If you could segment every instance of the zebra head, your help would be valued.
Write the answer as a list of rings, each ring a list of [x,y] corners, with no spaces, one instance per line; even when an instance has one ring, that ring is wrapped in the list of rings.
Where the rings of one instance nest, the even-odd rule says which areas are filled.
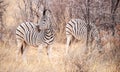
[[[51,14],[50,10],[46,9],[43,11],[43,14],[39,23],[39,27],[41,30],[48,29],[49,29],[49,28],[51,25],[50,12]]]

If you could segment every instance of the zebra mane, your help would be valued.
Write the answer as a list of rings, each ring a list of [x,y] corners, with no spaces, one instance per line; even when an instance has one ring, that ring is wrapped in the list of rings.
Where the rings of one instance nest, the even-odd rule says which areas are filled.
[[[46,13],[47,9],[46,8],[43,12],[43,17]]]
[[[52,12],[48,9],[44,9],[43,14],[43,16],[45,16],[47,11],[51,12],[50,13]]]

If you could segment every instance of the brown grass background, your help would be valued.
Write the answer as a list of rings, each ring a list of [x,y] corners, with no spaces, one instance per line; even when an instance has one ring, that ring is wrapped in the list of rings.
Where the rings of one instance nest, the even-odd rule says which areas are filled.
[[[53,45],[52,56],[51,60],[49,60],[46,53],[46,49],[43,49],[43,52],[41,57],[41,61],[42,62],[38,63],[37,58],[38,55],[37,48],[33,47],[29,47],[29,49],[27,55],[28,64],[25,64],[23,63],[21,55],[20,54],[19,59],[16,63],[16,56],[15,52],[17,47],[16,46],[15,36],[14,32],[18,24],[16,26],[16,23],[14,15],[15,13],[19,12],[16,3],[17,0],[6,0],[4,1],[10,5],[7,8],[5,14],[4,12],[4,17],[3,17],[6,30],[4,31],[3,32],[2,41],[1,39],[0,46],[0,72],[120,72],[120,44],[119,39],[109,36],[109,40],[108,38],[107,41],[103,40],[104,47],[103,48],[104,52],[102,53],[98,53],[97,49],[93,49],[93,51],[87,55],[84,55],[83,52],[84,46],[81,45],[83,44],[78,41],[79,42],[73,42],[70,49],[69,53],[69,57],[64,55],[65,51],[65,44],[66,40],[65,36],[65,32],[61,31],[57,36],[57,39]],[[63,36],[63,40],[61,40],[62,38]],[[120,27],[120,26],[118,27],[119,29]],[[64,27],[61,28],[64,29]]]

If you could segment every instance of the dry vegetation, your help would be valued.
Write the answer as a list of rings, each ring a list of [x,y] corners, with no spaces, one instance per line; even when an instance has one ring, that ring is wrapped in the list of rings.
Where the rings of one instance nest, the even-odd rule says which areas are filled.
[[[15,32],[16,27],[21,23],[25,21],[31,21],[34,23],[38,23],[40,16],[39,8],[42,4],[45,5],[44,0],[0,0],[0,72],[120,72],[120,4],[119,0],[90,0],[89,4],[89,15],[87,13],[87,5],[86,0],[45,0],[48,2],[47,3],[46,7],[50,9],[52,11],[54,20],[53,20],[55,28],[56,28],[57,32],[57,37],[54,44],[53,43],[52,58],[51,60],[48,59],[45,48],[44,50],[43,48],[43,54],[41,57],[41,61],[42,62],[38,63],[37,58],[38,55],[37,48],[33,47],[29,47],[29,49],[27,55],[28,64],[24,64],[20,54],[18,62],[17,60],[16,62],[16,57],[15,53],[16,49]],[[88,16],[90,16],[89,17],[90,21],[95,23],[97,25],[100,30],[101,43],[103,48],[102,47],[103,52],[99,53],[97,49],[93,47],[91,52],[86,55],[83,52],[84,47],[80,41],[73,41],[70,49],[68,57],[64,55],[65,51],[65,45],[66,41],[65,34],[65,26],[68,21],[73,18],[81,18],[87,20]]]

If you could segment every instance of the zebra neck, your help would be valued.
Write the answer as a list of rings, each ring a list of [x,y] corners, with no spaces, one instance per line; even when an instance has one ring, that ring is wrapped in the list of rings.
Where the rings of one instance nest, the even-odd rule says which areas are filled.
[[[44,29],[46,30],[41,30],[37,36],[37,41],[38,45],[42,43],[49,44],[50,44],[51,41],[54,40],[54,35],[52,29]]]
[[[42,39],[44,36],[44,30],[42,30],[38,33],[36,33],[36,41],[37,45],[41,44],[42,43]]]
[[[51,36],[52,33],[53,35],[52,31],[53,33],[52,29],[48,28],[50,29],[46,29],[44,34],[46,34],[43,36],[48,36],[46,37]]]

